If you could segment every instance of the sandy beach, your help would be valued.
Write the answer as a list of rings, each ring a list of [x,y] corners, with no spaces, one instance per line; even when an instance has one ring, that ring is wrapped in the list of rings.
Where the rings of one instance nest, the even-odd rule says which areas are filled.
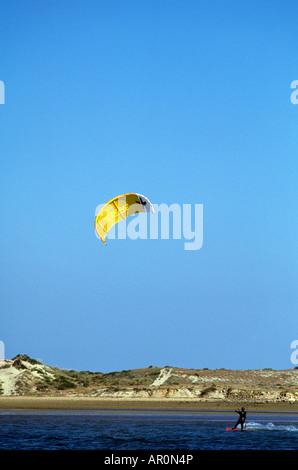
[[[106,409],[118,410],[122,409],[127,410],[135,410],[140,409],[153,410],[196,410],[231,411],[243,405],[250,411],[277,412],[289,412],[298,413],[298,405],[286,403],[251,403],[211,402],[204,402],[200,401],[183,399],[179,400],[175,399],[165,399],[161,400],[155,399],[120,399],[77,397],[70,398],[58,397],[0,397],[0,410],[50,410],[74,410],[85,409],[108,410]]]

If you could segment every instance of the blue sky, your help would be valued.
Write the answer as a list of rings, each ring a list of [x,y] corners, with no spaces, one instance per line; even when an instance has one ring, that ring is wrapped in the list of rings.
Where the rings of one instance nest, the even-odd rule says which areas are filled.
[[[5,83],[5,104],[0,106],[0,183],[1,203],[0,338],[5,344],[6,358],[25,353],[50,365],[79,370],[107,371],[166,365],[193,368],[292,368],[290,343],[298,338],[297,319],[297,148],[298,106],[291,104],[291,82],[298,79],[297,4],[292,1],[211,1],[127,0],[26,2],[13,0],[0,2],[0,79]],[[134,191],[146,195],[153,204],[204,204],[204,244],[199,251],[184,251],[182,240],[109,240],[107,248],[94,234],[95,208],[118,194]]]

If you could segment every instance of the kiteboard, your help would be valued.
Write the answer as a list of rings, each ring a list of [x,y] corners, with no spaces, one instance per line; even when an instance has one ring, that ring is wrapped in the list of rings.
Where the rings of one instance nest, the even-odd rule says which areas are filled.
[[[241,429],[243,430],[236,428],[226,427],[226,430],[229,431],[243,431],[246,429]]]

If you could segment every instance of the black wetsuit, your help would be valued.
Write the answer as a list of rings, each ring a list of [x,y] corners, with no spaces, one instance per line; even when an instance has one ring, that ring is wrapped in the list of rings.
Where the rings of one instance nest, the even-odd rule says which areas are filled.
[[[243,430],[244,423],[246,418],[246,411],[242,410],[236,412],[240,413],[239,414],[239,418],[234,427],[235,430],[240,423],[241,427],[241,430]]]

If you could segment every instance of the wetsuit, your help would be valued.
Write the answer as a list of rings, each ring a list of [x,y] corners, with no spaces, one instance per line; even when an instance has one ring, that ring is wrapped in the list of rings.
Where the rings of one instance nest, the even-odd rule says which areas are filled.
[[[237,413],[239,413],[239,418],[234,427],[235,430],[240,423],[241,427],[241,430],[243,430],[244,423],[246,418],[246,411],[242,410],[238,411],[236,410]]]

